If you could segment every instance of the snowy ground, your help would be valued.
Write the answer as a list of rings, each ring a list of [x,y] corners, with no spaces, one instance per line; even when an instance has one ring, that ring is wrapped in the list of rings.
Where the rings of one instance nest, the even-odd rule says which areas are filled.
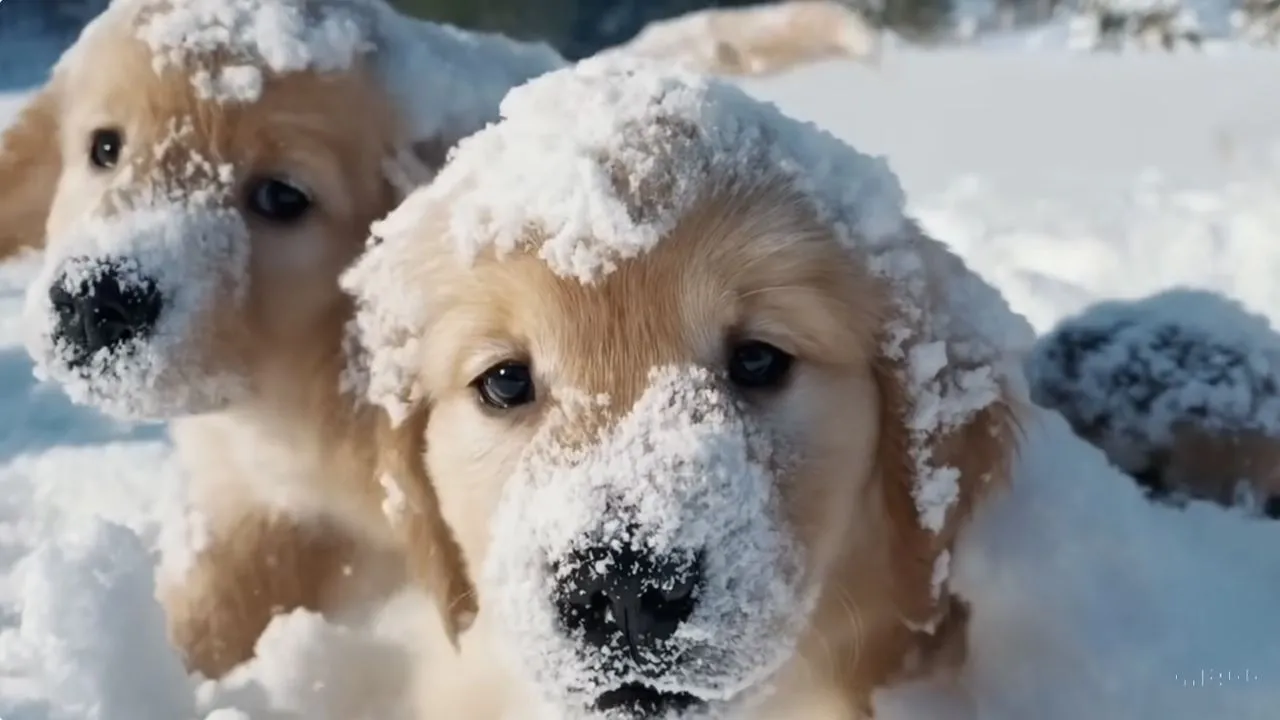
[[[863,149],[888,154],[928,228],[956,247],[1040,329],[1096,298],[1143,294],[1181,282],[1223,290],[1280,321],[1280,119],[1273,78],[1280,77],[1280,56],[1233,51],[1201,56],[1080,56],[1063,53],[987,51],[894,52],[878,71],[848,63],[827,63],[747,85],[757,93],[832,129]],[[35,386],[16,326],[24,283],[35,266],[29,261],[0,266],[0,719],[12,720],[179,720],[196,714],[192,691],[182,686],[176,661],[159,642],[160,615],[148,599],[148,557],[179,484],[160,428],[121,426],[68,404],[55,390]],[[1115,696],[1126,691],[1100,677],[1117,662],[1147,664],[1132,679],[1143,688],[1193,684],[1207,672],[1217,688],[1161,696],[1142,705],[1100,701],[1108,711],[1030,705],[1048,690],[1046,676],[985,674],[1008,684],[984,710],[990,718],[1133,720],[1196,717],[1269,720],[1280,715],[1279,655],[1255,638],[1277,637],[1279,618],[1256,624],[1276,598],[1280,563],[1264,551],[1280,542],[1280,524],[1252,523],[1208,507],[1183,515],[1142,514],[1135,492],[1108,490],[1099,461],[1091,455],[1080,462],[1095,471],[1089,480],[1046,482],[1039,498],[1058,503],[1050,509],[1012,502],[1001,508],[973,541],[977,547],[1020,532],[1039,539],[1001,557],[1002,566],[976,559],[957,571],[961,589],[1001,588],[1011,600],[978,616],[979,627],[1027,632],[1046,621],[1029,607],[1098,620],[1091,634],[1073,626],[1062,633],[1057,653],[1110,651],[1089,681]],[[1163,588],[1188,598],[1163,614],[1146,615],[1140,601],[1108,603],[1093,590],[1059,594],[1015,572],[1047,562],[1035,552],[1076,531],[1115,548],[1100,574],[1110,587]],[[1020,667],[1019,653],[1047,653],[1046,647],[988,636],[979,644],[985,666]],[[910,707],[916,718],[935,717],[905,693],[886,699],[886,710]],[[1100,498],[1106,501],[1088,526],[1075,529],[1059,517],[1088,517]],[[1154,661],[1128,640],[1159,648],[1178,665]],[[1083,570],[1060,552],[1052,558],[1065,578]],[[0,96],[0,115],[9,117],[21,99]],[[339,716],[315,707],[299,713],[308,720]],[[1031,464],[1030,472],[1050,479],[1058,468]],[[138,536],[93,522],[96,516],[121,524]],[[1256,571],[1271,579],[1250,585],[1242,574]],[[1162,632],[1171,622],[1186,632],[1185,640]],[[292,630],[305,635],[307,620],[295,618]],[[1202,571],[1178,573],[1183,562]]]

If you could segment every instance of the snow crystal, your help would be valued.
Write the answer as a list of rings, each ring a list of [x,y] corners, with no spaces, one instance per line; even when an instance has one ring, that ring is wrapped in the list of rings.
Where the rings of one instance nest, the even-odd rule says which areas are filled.
[[[954,549],[950,588],[970,604],[967,658],[955,684],[934,680],[880,691],[875,699],[877,720],[953,720],[958,716],[995,720],[1205,720],[1273,720],[1280,702],[1280,645],[1272,640],[1280,631],[1275,605],[1280,593],[1280,523],[1249,519],[1232,510],[1201,502],[1181,509],[1148,502],[1096,449],[1076,437],[1058,413],[1034,407],[1023,419],[1025,434],[1011,489],[984,503]],[[957,714],[969,704],[974,713]]]
[[[1175,431],[1183,423],[1208,430],[1253,431],[1280,437],[1280,337],[1265,317],[1253,313],[1235,300],[1211,291],[1175,288],[1139,299],[1100,302],[1065,320],[1039,340],[1025,364],[1034,402],[1061,412],[1081,435],[1098,445],[1127,473],[1142,473],[1155,469],[1160,455],[1172,445]]]
[[[589,284],[655,246],[698,201],[717,188],[774,183],[792,190],[877,274],[892,284],[898,316],[886,330],[884,354],[906,368],[900,379],[910,392],[909,418],[920,485],[916,494],[923,523],[935,530],[953,498],[954,471],[938,467],[929,453],[929,438],[960,424],[997,399],[1003,385],[1015,390],[1021,371],[1008,359],[1033,341],[1030,325],[1010,310],[1000,294],[937,244],[920,236],[903,213],[903,192],[884,160],[862,154],[813,125],[786,117],[773,105],[754,100],[734,85],[625,55],[609,55],[545,74],[511,91],[501,105],[502,120],[461,141],[441,174],[372,229],[378,243],[343,277],[343,286],[360,301],[353,327],[367,351],[353,359],[367,397],[398,417],[419,397],[413,383],[423,312],[418,296],[404,291],[396,254],[413,245],[426,217],[443,225],[463,261],[485,254],[532,250],[556,273]]]
[[[207,368],[208,343],[217,340],[215,318],[243,305],[248,268],[248,230],[237,212],[202,205],[202,198],[194,193],[134,209],[110,218],[85,216],[68,231],[51,240],[43,269],[28,291],[26,301],[27,349],[36,361],[38,378],[56,381],[72,399],[124,418],[159,418],[219,408],[245,391],[242,379],[228,368]],[[97,283],[107,276],[113,277],[123,292],[158,293],[160,309],[153,330],[84,356],[59,333],[60,316],[50,293],[57,288],[74,298],[94,294]]]
[[[500,617],[514,659],[557,708],[586,707],[601,693],[633,681],[671,692],[688,692],[715,704],[758,689],[790,656],[814,599],[793,539],[785,531],[774,478],[767,468],[786,462],[777,452],[786,445],[776,434],[756,424],[711,371],[691,366],[654,368],[648,389],[623,419],[587,448],[569,449],[559,435],[578,415],[602,408],[572,402],[543,428],[513,478],[507,483],[491,525],[493,533],[483,572],[481,595]],[[557,608],[556,579],[581,570],[593,548],[636,551],[657,558],[702,563],[703,577],[693,615],[652,653],[615,643],[599,651],[584,652],[581,638],[565,635]],[[654,669],[677,655],[690,660],[663,672]],[[733,547],[733,552],[701,551]]]

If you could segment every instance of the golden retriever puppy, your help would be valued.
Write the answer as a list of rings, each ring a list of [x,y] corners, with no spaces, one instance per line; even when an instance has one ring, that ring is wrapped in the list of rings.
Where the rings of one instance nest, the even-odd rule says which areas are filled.
[[[506,96],[500,122],[462,141],[442,173],[373,229],[375,240],[342,281],[358,300],[354,362],[369,396],[394,422],[381,449],[388,466],[424,465],[441,515],[457,542],[461,567],[478,588],[479,615],[457,659],[441,654],[426,691],[441,717],[656,718],[869,718],[874,688],[963,659],[965,606],[947,590],[951,546],[976,505],[1007,481],[1024,394],[1016,359],[1031,341],[1030,327],[953,255],[903,216],[900,187],[883,164],[723,83],[616,56],[592,59],[531,81]]]
[[[194,668],[214,677],[246,658],[273,613],[299,606],[324,609],[360,599],[375,578],[394,588],[403,572],[402,548],[438,530],[419,512],[393,527],[384,515],[383,504],[416,499],[378,484],[372,451],[377,418],[341,395],[343,331],[352,306],[337,284],[340,271],[362,250],[370,222],[390,211],[413,184],[428,178],[455,140],[490,120],[507,88],[562,62],[550,48],[410,20],[378,0],[117,0],[86,29],[6,135],[0,161],[0,222],[6,246],[48,244],[43,267],[27,296],[28,346],[41,375],[59,384],[76,401],[125,418],[172,421],[172,435],[190,476],[194,510],[204,531],[185,577],[161,579],[174,637]],[[412,556],[413,572],[426,579],[441,556]],[[436,585],[442,603],[465,602],[465,588]]]
[[[1229,506],[1241,503],[1280,517],[1280,337],[1265,317],[1255,314],[1235,300],[1211,291],[1176,287],[1140,299],[1101,301],[1066,319],[1038,340],[1025,364],[1033,402],[1062,413],[1078,435],[1103,450],[1115,465],[1132,476],[1151,496],[1176,503],[1188,499],[1206,500]]]
[[[711,7],[651,23],[632,39],[605,52],[610,53],[624,52],[631,55],[672,62],[693,71],[731,75],[760,76],[782,72],[795,66],[835,58],[851,58],[874,64],[878,63],[881,51],[879,33],[861,12],[834,0],[786,0],[741,7]]]

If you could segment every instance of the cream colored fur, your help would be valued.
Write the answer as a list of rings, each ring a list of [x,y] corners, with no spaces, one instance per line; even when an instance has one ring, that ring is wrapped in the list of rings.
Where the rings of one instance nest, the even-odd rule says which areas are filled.
[[[541,260],[524,254],[465,265],[452,251],[446,230],[427,218],[406,251],[386,259],[402,270],[408,296],[431,305],[433,319],[419,332],[426,348],[413,381],[428,398],[412,414],[407,443],[417,436],[443,517],[454,533],[468,577],[477,576],[488,552],[489,522],[505,482],[548,414],[540,403],[496,415],[479,404],[471,382],[481,371],[509,357],[531,357],[545,397],[567,389],[610,397],[610,412],[588,410],[571,416],[567,437],[584,442],[611,426],[646,387],[648,369],[659,364],[717,364],[727,340],[745,332],[792,352],[799,359],[787,388],[752,399],[760,413],[802,439],[804,460],[777,480],[791,532],[800,540],[821,598],[794,657],[776,679],[777,693],[755,717],[772,720],[868,718],[874,689],[920,672],[944,671],[964,661],[967,608],[944,590],[938,600],[930,591],[934,568],[978,503],[1005,484],[1016,445],[1016,409],[1009,401],[995,404],[955,431],[931,439],[936,461],[960,469],[960,499],[936,537],[920,527],[911,493],[915,475],[903,419],[909,397],[896,378],[894,362],[880,353],[880,333],[893,313],[885,287],[792,197],[775,187],[751,191],[730,182],[726,190],[709,192],[656,249],[623,265],[595,285],[555,276]],[[476,623],[463,637],[461,657],[440,641],[423,693],[441,718],[527,718],[535,696],[502,668],[501,643],[482,593]],[[920,234],[908,237],[940,273],[959,262],[942,245]],[[931,620],[940,620],[934,634],[917,629]]]
[[[438,163],[450,139],[408,137],[387,94],[364,66],[322,74],[306,71],[269,77],[259,100],[246,103],[216,102],[196,95],[189,74],[180,68],[155,71],[152,58],[126,22],[108,21],[83,38],[4,135],[0,158],[0,256],[52,239],[82,215],[170,184],[198,183],[185,158],[198,156],[233,165],[241,182],[254,173],[280,173],[305,181],[318,207],[303,224],[284,227],[251,220],[250,296],[246,311],[208,318],[208,362],[239,367],[252,386],[251,399],[226,411],[173,421],[172,435],[190,477],[195,509],[203,515],[210,536],[189,574],[160,588],[172,635],[192,669],[216,677],[251,656],[256,639],[274,614],[298,607],[336,611],[401,586],[408,574],[423,582],[452,611],[469,607],[468,589],[449,585],[460,574],[439,564],[455,556],[433,551],[449,541],[421,499],[395,524],[385,516],[376,447],[378,416],[354,410],[351,398],[339,396],[342,332],[352,308],[337,286],[337,274],[363,247],[370,223],[393,208],[408,185],[424,176],[423,168],[409,167],[389,179],[386,162],[404,157],[411,141]],[[136,181],[108,180],[88,164],[91,132],[102,126],[121,128]],[[193,130],[173,140],[174,123],[190,120]]]

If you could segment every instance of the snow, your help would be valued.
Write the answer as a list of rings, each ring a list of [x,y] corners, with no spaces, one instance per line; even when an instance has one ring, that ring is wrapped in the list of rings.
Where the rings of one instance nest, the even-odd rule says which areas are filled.
[[[72,399],[127,419],[160,419],[184,412],[202,412],[220,408],[246,391],[241,378],[228,370],[199,369],[190,359],[216,310],[241,308],[246,298],[249,255],[249,232],[240,213],[208,204],[228,189],[216,183],[106,219],[90,216],[59,236],[46,255],[45,266],[27,291],[27,349],[36,360],[38,376],[57,382]],[[62,321],[49,289],[60,288],[73,297],[92,295],[104,276],[115,278],[122,292],[157,293],[163,299],[154,330],[84,356],[82,349],[61,336]]]
[[[1192,56],[1075,56],[1055,51],[894,51],[877,73],[851,63],[831,61],[743,85],[873,154],[885,155],[907,191],[908,209],[995,285],[1041,332],[1102,298],[1137,298],[1180,283],[1229,293],[1275,323],[1280,316],[1280,212],[1274,200],[1280,181],[1280,99],[1270,89],[1280,56],[1238,51]],[[1148,506],[1133,485],[1104,466],[1102,454],[1071,442],[1065,421],[1044,415],[1029,423],[1018,488],[982,510],[980,522],[950,558],[951,585],[974,601],[968,684],[976,690],[982,720],[1274,719],[1280,666],[1276,612],[1279,526],[1200,502],[1179,510]],[[168,718],[283,720],[337,718],[359,700],[382,696],[397,662],[377,637],[350,633],[300,612],[278,620],[263,641],[263,657],[223,684],[178,683],[173,655],[157,640],[162,621],[143,567],[154,560],[167,519],[176,516],[181,484],[166,441],[155,426],[120,423],[70,404],[58,390],[34,383],[21,336],[22,293],[40,264],[28,259],[0,265],[0,602],[0,717],[10,720],[146,720],[165,710]],[[878,698],[879,716],[895,720],[953,720],[956,700],[941,686],[894,689]],[[153,680],[147,707],[133,705],[121,670]],[[74,704],[95,693],[98,710],[83,711]],[[0,111],[11,113],[21,100],[0,95]]]
[[[1104,449],[1116,464],[1130,473],[1152,470],[1160,453],[1171,448],[1180,425],[1230,432],[1250,431],[1280,437],[1280,336],[1270,322],[1229,298],[1208,291],[1175,288],[1134,301],[1108,301],[1089,306],[1083,313],[1066,318],[1040,340],[1025,364],[1034,401],[1060,411],[1076,429]]]
[[[264,81],[262,75],[310,69],[323,72],[349,68],[363,56],[373,55],[375,68],[407,111],[408,123],[422,137],[432,137],[441,132],[456,134],[477,125],[476,116],[489,117],[501,96],[514,81],[558,66],[564,61],[546,44],[517,42],[495,34],[479,33],[405,18],[378,0],[190,0],[175,4],[164,0],[114,0],[111,12],[137,12],[137,33],[155,54],[155,67],[183,66],[215,49],[229,54],[232,63],[213,78],[207,69],[193,74],[193,82],[206,96],[242,102],[257,99]],[[439,102],[440,97],[450,97],[448,104]]]
[[[744,691],[759,687],[786,661],[806,625],[798,609],[811,608],[817,599],[803,581],[803,561],[782,523],[782,510],[770,468],[787,462],[775,452],[787,440],[750,417],[710,370],[694,367],[656,367],[645,392],[604,438],[585,449],[566,448],[560,433],[578,419],[576,407],[542,425],[526,457],[508,483],[495,513],[479,594],[495,607],[504,636],[518,639],[507,647],[524,676],[545,693],[548,708],[588,707],[599,695],[633,681],[653,684],[652,667],[676,657],[714,658],[714,662],[682,663],[655,686],[660,690],[691,693],[715,708],[718,700],[740,700]],[[653,647],[636,650],[621,642],[610,643],[588,657],[581,652],[579,638],[565,635],[557,605],[574,591],[542,592],[582,573],[598,577],[597,562],[611,562],[629,553],[644,557],[677,559],[672,578],[702,567],[697,606],[672,636]],[[732,553],[710,552],[699,560],[702,548],[730,548]]]

